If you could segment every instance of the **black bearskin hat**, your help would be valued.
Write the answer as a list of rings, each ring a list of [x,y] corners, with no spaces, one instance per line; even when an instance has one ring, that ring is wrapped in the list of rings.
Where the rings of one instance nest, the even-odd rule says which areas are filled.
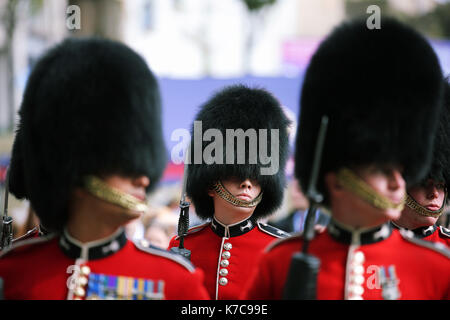
[[[202,155],[201,163],[195,164],[195,137],[193,124],[191,135],[191,162],[188,166],[187,193],[194,203],[197,215],[204,220],[213,216],[214,212],[213,200],[208,194],[208,190],[218,181],[233,177],[243,179],[250,178],[258,181],[264,193],[260,202],[253,213],[255,219],[270,215],[281,205],[283,197],[285,184],[285,167],[289,152],[288,139],[288,126],[290,122],[285,115],[278,101],[268,92],[262,89],[254,89],[239,84],[225,88],[217,93],[203,105],[194,121],[201,121],[203,134],[209,129],[216,129],[220,131],[223,138],[223,159],[221,164],[217,161],[211,164],[206,164]],[[246,134],[248,129],[254,129],[258,140],[252,142],[250,138],[245,138],[245,163],[239,165],[238,156],[238,146],[237,139],[234,139],[234,155],[233,162],[226,161],[227,154],[225,145],[230,142],[226,138],[226,129],[236,130],[241,128]],[[273,159],[278,158],[278,170],[269,174],[261,174],[261,169],[272,165],[260,157],[261,146],[266,136],[266,146],[267,156]],[[257,162],[250,162],[249,153],[250,144],[258,149]],[[272,146],[273,129],[277,130],[279,139],[273,141],[278,148]],[[201,149],[202,153],[213,141],[202,141]],[[267,136],[258,134],[260,129],[266,129]]]
[[[82,185],[82,178],[86,175],[100,175],[117,174],[129,176],[146,175],[150,180],[149,191],[159,181],[166,164],[166,151],[162,135],[160,97],[157,81],[144,60],[127,46],[113,41],[91,38],[81,39],[67,39],[47,52],[35,66],[28,81],[19,113],[20,121],[13,146],[10,170],[10,190],[17,198],[27,198],[45,227],[54,231],[60,231],[66,222],[69,197],[73,187]]]
[[[450,82],[449,84],[450,77],[444,81],[444,101],[442,113],[440,114],[438,130],[436,134],[433,153],[433,157],[430,170],[424,181],[431,179],[437,182],[444,182],[449,189],[450,185]]]
[[[367,164],[397,164],[403,167],[403,174],[408,185],[418,182],[425,176],[430,164],[433,144],[442,102],[442,72],[436,55],[426,39],[414,30],[390,18],[386,18],[381,21],[381,29],[368,30],[365,19],[358,19],[346,22],[339,26],[322,42],[312,58],[307,70],[302,89],[300,103],[299,128],[296,140],[295,163],[295,173],[305,191],[309,182],[317,138],[322,116],[327,115],[329,120],[316,189],[325,196],[324,205],[328,205],[329,201],[324,184],[324,173],[335,171],[341,168]]]

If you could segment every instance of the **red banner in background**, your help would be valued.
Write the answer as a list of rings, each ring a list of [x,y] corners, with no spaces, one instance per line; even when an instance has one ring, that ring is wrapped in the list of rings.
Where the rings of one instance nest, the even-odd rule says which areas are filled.
[[[184,169],[184,164],[174,164],[174,163],[170,161],[166,167],[161,180],[162,183],[169,183],[181,181],[183,177]]]
[[[4,183],[6,179],[6,174],[7,170],[10,160],[10,155],[0,155],[0,184],[4,184]]]
[[[283,57],[283,63],[285,66],[289,66],[297,68],[300,70],[304,70],[308,65],[311,58],[314,53],[319,45],[322,39],[318,38],[307,38],[303,39],[296,39],[288,40],[284,42],[282,47]]]

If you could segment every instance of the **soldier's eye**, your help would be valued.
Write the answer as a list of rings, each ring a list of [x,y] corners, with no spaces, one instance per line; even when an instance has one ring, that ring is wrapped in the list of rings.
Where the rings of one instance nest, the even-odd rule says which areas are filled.
[[[439,189],[444,190],[446,187],[444,183],[439,183],[435,185],[437,189]]]

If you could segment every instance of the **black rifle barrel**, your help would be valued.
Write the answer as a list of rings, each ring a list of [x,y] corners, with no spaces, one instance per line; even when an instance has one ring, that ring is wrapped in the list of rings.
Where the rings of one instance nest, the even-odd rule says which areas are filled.
[[[171,248],[171,251],[180,255],[190,260],[191,251],[185,248],[184,247],[184,238],[187,234],[189,227],[189,209],[190,203],[186,199],[186,192],[188,169],[188,163],[190,159],[190,145],[186,150],[186,155],[184,163],[184,167],[182,187],[181,197],[180,204],[180,213],[178,225],[179,246]]]
[[[1,225],[0,228],[0,250],[5,249],[11,246],[13,238],[13,221],[12,217],[8,216],[8,205],[9,183],[9,167],[6,172],[5,186],[4,191],[4,201],[3,212],[2,216],[0,220]]]
[[[315,231],[314,230],[316,211],[319,203],[323,200],[323,196],[316,190],[316,186],[320,167],[321,159],[326,133],[328,122],[328,117],[323,115],[321,123],[315,151],[312,170],[307,192],[306,194],[310,202],[310,206],[306,217],[303,235],[303,244],[302,251],[293,254],[283,293],[283,299],[292,300],[313,300],[317,298],[317,278],[320,266],[320,260],[315,256],[308,254],[309,243],[313,239]]]

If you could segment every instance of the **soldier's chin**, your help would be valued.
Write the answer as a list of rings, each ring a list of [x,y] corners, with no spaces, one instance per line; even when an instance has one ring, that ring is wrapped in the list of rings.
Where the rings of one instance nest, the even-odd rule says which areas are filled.
[[[396,209],[392,209],[386,209],[384,213],[386,217],[390,220],[398,220],[401,216],[402,210]]]
[[[247,207],[237,206],[233,206],[235,211],[239,212],[243,214],[249,214],[247,215],[253,214],[256,208],[256,206],[254,207]]]
[[[143,213],[142,211],[137,211],[137,210],[121,208],[120,216],[120,220],[122,220],[124,224],[125,223],[129,222],[129,221],[137,219],[141,217]]]
[[[438,218],[439,217],[433,216],[435,217],[427,216],[417,215],[418,217],[419,222],[424,226],[429,226],[433,225],[437,222]]]
[[[218,196],[219,201],[217,204],[229,211],[232,212],[237,213],[240,215],[246,215],[248,216],[252,214],[256,208],[256,206],[254,207],[247,207],[237,206],[219,197]]]
[[[129,209],[127,211],[126,209],[126,214],[132,219],[140,218],[143,214],[145,212],[136,210]]]

